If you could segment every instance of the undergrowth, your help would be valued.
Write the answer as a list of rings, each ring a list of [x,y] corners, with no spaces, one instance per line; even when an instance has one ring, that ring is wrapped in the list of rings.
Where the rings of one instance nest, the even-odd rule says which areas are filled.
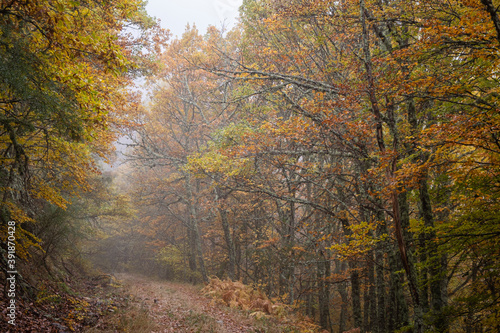
[[[224,280],[213,278],[202,290],[203,294],[213,298],[216,303],[222,304],[234,309],[238,309],[244,311],[251,317],[255,318],[255,323],[254,332],[259,333],[314,333],[321,332],[320,327],[316,325],[308,318],[295,313],[290,306],[280,303],[271,301],[263,292],[238,281]]]

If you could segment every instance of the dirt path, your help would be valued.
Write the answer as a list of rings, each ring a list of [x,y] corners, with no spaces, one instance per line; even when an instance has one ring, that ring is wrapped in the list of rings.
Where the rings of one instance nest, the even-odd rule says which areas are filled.
[[[117,278],[123,283],[128,293],[132,295],[134,300],[139,306],[148,310],[150,317],[156,324],[152,332],[158,333],[171,332],[215,332],[228,333],[259,332],[252,325],[252,319],[236,311],[215,304],[211,299],[200,296],[199,292],[195,287],[190,285],[156,280],[129,274],[118,274]]]

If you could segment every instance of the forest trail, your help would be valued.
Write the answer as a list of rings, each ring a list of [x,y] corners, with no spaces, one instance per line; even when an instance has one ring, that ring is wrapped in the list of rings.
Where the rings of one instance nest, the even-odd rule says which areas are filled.
[[[213,300],[202,296],[196,286],[186,284],[160,280],[129,274],[116,274],[116,276],[124,286],[126,292],[130,294],[139,307],[148,310],[150,318],[155,324],[152,332],[158,333],[175,332],[209,332],[226,333],[259,332],[252,326],[252,319],[239,312],[216,304]]]

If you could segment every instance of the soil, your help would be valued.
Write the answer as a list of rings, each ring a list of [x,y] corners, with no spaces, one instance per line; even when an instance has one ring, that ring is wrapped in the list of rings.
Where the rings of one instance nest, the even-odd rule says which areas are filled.
[[[158,333],[171,332],[215,332],[227,333],[259,332],[254,327],[253,320],[243,313],[215,303],[212,299],[201,296],[199,287],[187,284],[165,281],[128,274],[117,274],[116,276],[124,286],[124,291],[130,294],[136,306],[147,310],[150,318],[155,323],[152,332]]]

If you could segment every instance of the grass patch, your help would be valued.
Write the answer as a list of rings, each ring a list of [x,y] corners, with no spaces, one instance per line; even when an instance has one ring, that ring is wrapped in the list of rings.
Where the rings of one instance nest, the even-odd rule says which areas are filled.
[[[185,318],[185,322],[190,328],[194,330],[193,332],[198,333],[215,333],[220,331],[220,327],[215,319],[205,314],[201,313],[190,312]]]
[[[139,308],[134,305],[130,305],[121,309],[120,309],[113,313],[106,315],[98,325],[83,331],[86,333],[111,333],[118,332],[143,333],[150,332],[156,329],[156,326],[149,314],[148,310],[144,308]]]
[[[273,318],[266,317],[262,317],[255,320],[253,325],[252,332],[257,333],[297,333],[310,332],[301,328],[293,326],[293,324],[285,324],[280,322]]]

